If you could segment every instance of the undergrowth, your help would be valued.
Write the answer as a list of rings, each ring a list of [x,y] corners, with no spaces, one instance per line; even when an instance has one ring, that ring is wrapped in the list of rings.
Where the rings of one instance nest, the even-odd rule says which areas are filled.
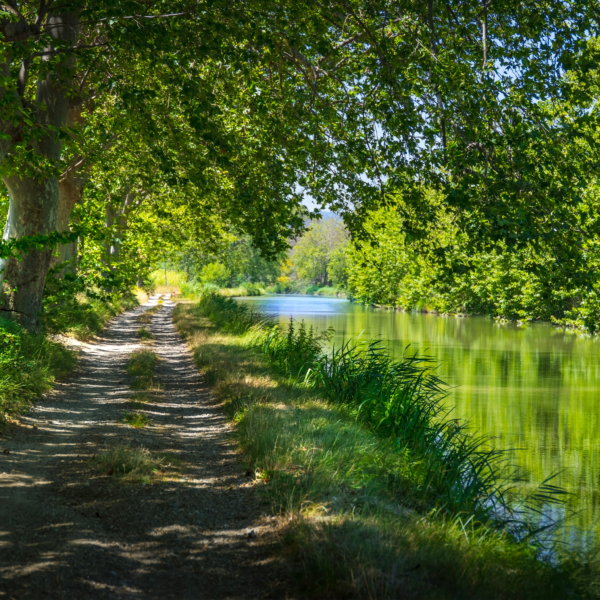
[[[28,333],[16,323],[0,318],[0,427],[10,418],[26,411],[34,399],[50,389],[56,378],[65,376],[74,368],[76,361],[74,353],[63,345],[54,341],[43,335],[34,336]]]
[[[81,293],[63,299],[59,302],[45,304],[43,318],[46,331],[52,334],[63,334],[81,340],[86,340],[102,331],[109,321],[117,315],[138,305],[138,300],[134,294],[127,293],[121,296],[88,295]]]
[[[226,298],[205,296],[198,305],[179,305],[173,314],[178,328],[187,337],[206,380],[236,424],[236,434],[253,472],[267,484],[263,488],[275,510],[285,515],[290,524],[285,547],[299,566],[303,583],[313,597],[401,598],[595,598],[599,596],[596,555],[574,556],[556,547],[552,561],[544,560],[543,547],[534,536],[519,541],[509,521],[518,514],[493,510],[496,505],[508,506],[509,496],[501,458],[483,441],[446,416],[440,405],[446,390],[433,371],[430,361],[410,357],[394,363],[380,345],[347,345],[328,355],[322,348],[323,337],[300,324],[285,332],[274,329],[269,319]]]

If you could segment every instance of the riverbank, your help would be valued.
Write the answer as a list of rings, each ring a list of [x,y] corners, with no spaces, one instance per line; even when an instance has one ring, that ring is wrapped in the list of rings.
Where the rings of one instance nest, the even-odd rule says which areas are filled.
[[[505,530],[498,529],[466,512],[452,513],[439,506],[424,487],[419,468],[425,456],[416,449],[398,451],[371,427],[361,424],[348,408],[327,400],[319,388],[308,388],[293,379],[257,348],[256,331],[231,330],[232,316],[218,313],[218,306],[180,305],[175,312],[176,326],[187,338],[198,364],[217,397],[225,403],[248,462],[249,471],[264,482],[263,491],[275,510],[286,515],[289,526],[283,550],[301,566],[299,575],[312,595],[318,598],[325,594],[375,598],[396,598],[400,594],[422,598],[537,598],[594,597],[595,570],[569,558],[553,566],[538,560],[538,549],[532,544],[516,543]]]

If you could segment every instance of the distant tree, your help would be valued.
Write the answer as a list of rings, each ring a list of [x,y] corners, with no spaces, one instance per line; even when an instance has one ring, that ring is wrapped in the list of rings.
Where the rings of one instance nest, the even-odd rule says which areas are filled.
[[[311,283],[324,286],[333,281],[337,282],[342,280],[343,275],[340,271],[339,249],[346,245],[349,237],[348,232],[340,221],[333,219],[324,221],[320,221],[313,224],[293,248],[291,259],[293,265],[296,269],[299,278]]]
[[[231,278],[231,273],[226,266],[217,262],[212,262],[203,267],[200,278],[203,284],[213,284],[222,287],[229,285]]]

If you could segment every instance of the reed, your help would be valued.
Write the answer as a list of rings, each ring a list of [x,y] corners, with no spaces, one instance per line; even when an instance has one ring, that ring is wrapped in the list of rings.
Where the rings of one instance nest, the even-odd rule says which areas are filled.
[[[454,419],[444,401],[448,394],[448,387],[436,374],[437,364],[432,357],[406,353],[401,359],[395,359],[382,341],[347,341],[340,347],[325,351],[333,333],[331,329],[320,333],[292,319],[285,332],[268,317],[215,293],[205,293],[199,304],[200,312],[219,327],[237,334],[255,330],[254,344],[277,369],[289,377],[296,385],[315,390],[329,402],[343,408],[355,421],[390,443],[392,450],[402,455],[410,455],[413,466],[410,477],[414,488],[420,490],[417,503],[421,509],[442,511],[452,516],[467,514],[488,526],[512,530],[517,536],[528,535],[539,526],[530,522],[532,516],[540,513],[544,504],[561,502],[565,492],[547,482],[526,498],[518,498],[516,490],[520,479],[517,469],[508,463],[506,452],[493,448],[488,437],[471,432],[468,424]]]

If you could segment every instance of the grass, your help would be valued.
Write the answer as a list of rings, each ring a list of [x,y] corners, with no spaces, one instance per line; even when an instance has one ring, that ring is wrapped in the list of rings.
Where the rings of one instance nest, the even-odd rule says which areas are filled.
[[[313,294],[319,296],[332,297],[337,297],[346,298],[347,294],[345,290],[332,286],[328,286],[320,288]]]
[[[136,412],[130,412],[124,414],[122,418],[123,423],[125,423],[135,428],[142,428],[150,424],[150,420],[144,413]]]
[[[219,294],[225,297],[262,296],[266,293],[264,288],[254,283],[249,283],[232,288],[221,288],[212,284],[205,284],[196,281],[192,281],[181,285],[181,292],[185,298],[198,299],[208,290]]]
[[[9,420],[27,411],[35,399],[52,388],[55,380],[69,374],[76,364],[75,354],[64,345],[54,341],[43,335],[32,336],[15,323],[0,318],[0,427]]]
[[[146,325],[150,324],[153,316],[157,314],[160,310],[160,306],[156,305],[146,310],[140,315],[137,318],[138,322],[142,323],[142,324]]]
[[[143,349],[134,352],[131,354],[126,367],[127,373],[133,378],[131,385],[132,389],[137,390],[146,390],[159,389],[154,378],[154,370],[159,360],[158,354],[148,349]]]
[[[88,340],[103,330],[110,320],[117,315],[138,305],[140,300],[144,300],[145,296],[143,292],[127,293],[121,296],[105,297],[90,297],[83,294],[78,294],[60,302],[49,306],[45,306],[44,317],[44,325],[47,332],[53,334],[62,334],[80,340]]]
[[[51,389],[56,379],[67,376],[76,365],[76,356],[71,350],[57,340],[57,333],[85,341],[100,332],[115,315],[137,305],[139,299],[132,293],[127,293],[122,297],[92,298],[82,294],[67,296],[59,301],[53,296],[55,302],[45,305],[43,319],[44,326],[42,335],[33,336],[14,322],[0,318],[0,427],[4,426],[8,421],[27,411],[35,399]]]
[[[137,334],[141,341],[145,342],[148,341],[153,340],[155,336],[145,327],[141,327],[137,332]]]
[[[293,362],[296,373],[291,376],[285,359],[285,342],[278,336],[279,351],[270,356],[265,347],[265,319],[250,311],[233,309],[226,299],[213,303],[205,299],[198,305],[179,305],[174,312],[175,325],[187,338],[205,378],[236,425],[236,435],[251,470],[265,482],[263,490],[276,512],[286,516],[289,526],[283,549],[299,568],[298,574],[309,595],[314,597],[383,598],[456,598],[507,599],[598,598],[596,555],[572,556],[557,548],[554,562],[543,561],[539,547],[533,539],[518,543],[507,528],[494,523],[484,511],[473,511],[473,498],[461,510],[444,505],[440,498],[449,498],[442,485],[428,483],[427,473],[440,467],[422,448],[395,442],[389,422],[381,431],[370,418],[363,419],[357,404],[342,401],[315,378],[306,386],[306,373],[314,373],[309,360]],[[346,356],[337,362],[348,371],[346,381],[360,390],[356,377],[350,377],[355,358]],[[309,332],[304,329],[305,344],[309,351]],[[440,454],[436,445],[430,455]]]
[[[131,384],[131,388],[138,391],[134,394],[131,400],[132,407],[134,411],[125,413],[122,417],[122,422],[127,424],[135,428],[142,428],[150,424],[150,420],[147,415],[139,411],[147,402],[154,399],[154,393],[159,391],[160,387],[155,380],[154,372],[159,360],[157,354],[152,351],[146,349],[142,349],[132,353],[129,358],[126,369],[128,373],[132,378]]]
[[[154,455],[147,449],[142,447],[136,448],[129,446],[119,446],[98,454],[93,460],[95,469],[115,479],[135,483],[150,483],[161,475],[166,466],[164,457]]]

